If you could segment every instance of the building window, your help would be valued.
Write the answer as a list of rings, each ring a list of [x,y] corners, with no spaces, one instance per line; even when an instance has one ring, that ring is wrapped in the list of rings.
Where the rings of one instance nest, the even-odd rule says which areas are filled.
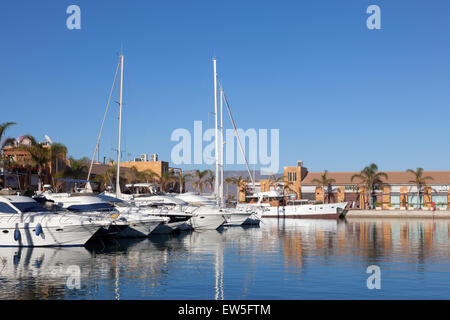
[[[289,182],[293,182],[297,181],[297,176],[296,172],[288,172],[288,180]]]
[[[390,196],[390,199],[391,207],[396,208],[400,208],[400,196]]]
[[[408,206],[411,207],[417,208],[417,195],[412,195],[414,196],[408,196]],[[423,201],[423,196],[420,196],[419,202],[422,207]]]
[[[432,198],[432,202],[434,202],[436,206],[436,208],[447,208],[448,204],[448,198],[445,194],[444,196],[438,195],[433,195]]]

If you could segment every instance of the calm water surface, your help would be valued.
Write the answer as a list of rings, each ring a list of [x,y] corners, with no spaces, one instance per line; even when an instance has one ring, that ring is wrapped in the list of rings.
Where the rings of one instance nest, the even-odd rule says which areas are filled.
[[[406,220],[354,219],[345,221],[290,219],[264,219],[260,227],[233,227],[217,231],[187,232],[172,236],[154,236],[149,239],[120,241],[73,248],[0,248],[0,299],[256,299],[450,299],[450,220]],[[381,290],[367,290],[366,282],[369,275],[365,271],[369,265],[378,265],[381,269]],[[70,289],[70,274],[76,275],[78,269],[81,273],[80,289]]]

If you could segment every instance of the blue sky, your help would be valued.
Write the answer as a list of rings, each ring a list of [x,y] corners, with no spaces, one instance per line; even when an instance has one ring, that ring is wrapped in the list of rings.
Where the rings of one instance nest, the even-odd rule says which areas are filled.
[[[78,157],[92,155],[122,44],[125,53],[124,128],[125,158],[143,153],[158,153],[161,159],[168,160],[174,143],[170,141],[171,132],[179,127],[193,130],[193,120],[202,120],[205,127],[212,124],[213,97],[211,57],[217,56],[219,74],[228,96],[238,126],[242,128],[280,128],[280,169],[302,159],[310,171],[355,171],[372,162],[377,163],[381,170],[403,170],[420,166],[428,170],[449,170],[450,50],[448,14],[450,5],[449,1],[382,1],[378,0],[314,1],[59,1],[44,1],[4,1],[0,10],[1,60],[0,94],[2,98],[2,121],[14,121],[19,123],[6,133],[15,137],[28,133],[42,139],[44,134],[68,146],[69,154]],[[107,121],[100,149],[101,156],[114,157],[117,109],[114,105]],[[68,30],[66,9],[71,3],[81,7],[81,30]],[[368,30],[366,9],[371,3],[381,7],[381,30]],[[229,169],[244,169],[244,166],[228,166]]]

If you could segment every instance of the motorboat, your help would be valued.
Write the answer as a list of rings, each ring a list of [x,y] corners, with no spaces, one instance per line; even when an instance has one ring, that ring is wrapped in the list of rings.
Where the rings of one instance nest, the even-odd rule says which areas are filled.
[[[191,219],[193,215],[189,213],[184,212],[180,210],[176,210],[162,206],[145,206],[143,205],[139,206],[135,206],[125,201],[112,196],[108,196],[104,194],[97,195],[102,200],[107,202],[113,206],[120,212],[126,214],[131,214],[137,212],[141,214],[158,217],[166,219],[152,231],[152,234],[167,234],[173,232],[186,223]]]
[[[112,225],[99,235],[111,235],[115,237],[144,237],[149,236],[152,231],[157,228],[159,224],[166,222],[169,218],[160,217],[153,215],[146,214],[137,208],[130,207],[125,210],[119,210],[114,206],[94,195],[88,195],[84,193],[54,193],[46,191],[38,196],[52,202],[61,208],[86,216],[102,216],[110,218],[114,221]]]
[[[179,226],[180,229],[198,229],[196,230],[216,229],[222,226],[226,221],[224,214],[221,210],[212,206],[205,206],[193,205],[175,196],[163,193],[158,191],[152,183],[137,183],[135,184],[127,184],[124,191],[117,194],[109,191],[103,192],[100,196],[116,197],[140,208],[144,207],[163,208],[174,215],[179,217],[185,214],[191,217],[185,223]]]
[[[111,220],[101,217],[92,217],[84,216],[68,213],[59,214],[50,212],[44,208],[32,198],[21,196],[0,196],[0,246],[30,247],[41,246],[82,246],[101,228],[106,227],[111,224]]]
[[[280,192],[273,190],[265,192],[259,192],[247,197],[248,202],[238,204],[237,208],[265,207],[261,217],[292,218],[309,218],[336,219],[345,214],[347,203],[348,202],[320,204],[309,204],[307,200],[285,200],[285,197]]]
[[[217,208],[223,215],[226,221],[224,225],[227,226],[237,226],[245,224],[259,224],[258,207],[235,208],[221,207],[217,205],[217,201],[211,196],[200,195],[196,193],[191,192],[185,193],[173,196],[180,200],[185,201],[192,205],[206,206],[212,208]]]

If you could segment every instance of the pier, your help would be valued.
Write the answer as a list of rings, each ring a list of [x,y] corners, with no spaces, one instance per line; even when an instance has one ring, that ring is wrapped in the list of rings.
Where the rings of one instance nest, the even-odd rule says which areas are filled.
[[[420,210],[351,210],[346,213],[345,217],[346,219],[357,218],[428,218],[437,219],[439,218],[450,219],[450,210],[438,210],[434,211]]]

